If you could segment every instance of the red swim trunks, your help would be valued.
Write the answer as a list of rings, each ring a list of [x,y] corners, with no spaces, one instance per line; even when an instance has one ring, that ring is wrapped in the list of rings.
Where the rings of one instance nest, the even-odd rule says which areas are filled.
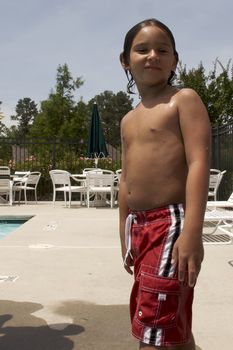
[[[179,282],[177,276],[177,271],[171,263],[171,258],[173,246],[181,231],[184,213],[182,204],[176,204],[153,210],[142,211],[136,212],[132,211],[127,220],[126,227],[129,233],[126,237],[128,248],[128,252],[133,256],[135,280],[132,290],[130,302],[130,310],[132,325],[132,334],[142,342],[148,344],[155,346],[168,346],[189,343],[191,336],[193,288],[188,287],[187,282]]]

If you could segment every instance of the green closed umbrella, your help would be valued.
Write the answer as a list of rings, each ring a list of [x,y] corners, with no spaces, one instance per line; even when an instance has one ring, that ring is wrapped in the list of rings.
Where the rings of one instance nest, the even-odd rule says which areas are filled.
[[[91,119],[89,132],[88,143],[87,157],[95,159],[107,157],[108,153],[104,137],[103,131],[97,105],[98,104],[94,103]]]

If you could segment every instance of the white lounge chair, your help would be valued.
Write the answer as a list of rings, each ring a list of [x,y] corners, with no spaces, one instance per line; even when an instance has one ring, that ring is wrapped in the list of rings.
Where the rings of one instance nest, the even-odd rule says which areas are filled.
[[[233,208],[233,191],[232,193],[228,199],[229,200],[223,201],[208,201],[207,204],[207,208]]]
[[[118,183],[120,183],[121,173],[122,173],[122,169],[118,169],[117,171],[116,169],[116,173],[115,171],[118,181]]]
[[[114,176],[115,181],[114,185],[115,193],[115,199],[117,202],[118,204],[118,195],[120,182],[122,169],[119,169],[115,171],[115,178]]]
[[[9,204],[12,205],[12,183],[10,180],[10,168],[6,166],[0,166],[0,198],[1,202],[6,203],[8,202],[8,197],[9,199]],[[1,196],[6,196],[6,199]]]
[[[203,239],[205,243],[218,244],[231,244],[233,241],[233,210],[228,210],[224,208],[233,209],[233,203],[232,199],[233,195],[231,195],[228,201],[215,201],[207,202],[207,209],[205,213],[204,222],[204,226]],[[214,203],[214,209],[210,210],[212,208]],[[208,230],[208,233],[204,232]]]
[[[213,197],[213,198],[216,202],[217,198],[217,194],[219,186],[222,180],[223,176],[226,172],[226,170],[222,171],[217,169],[210,169],[209,187],[208,197]]]
[[[228,211],[212,210],[213,211],[206,212],[204,223],[207,224],[211,223],[213,224],[211,232],[206,233],[208,232],[203,232],[203,239],[204,243],[219,244],[231,244],[233,241],[233,231],[232,233],[233,225],[233,213],[232,211]],[[220,231],[224,233],[223,234],[218,232]],[[204,226],[204,231],[205,231],[205,227]]]
[[[211,222],[212,230],[208,233],[204,234],[204,239],[208,243],[212,243],[216,244],[219,243],[224,244],[222,243],[228,244],[233,242],[233,191],[228,200],[224,201],[207,201],[207,209],[205,215],[205,226],[209,228],[207,225],[210,225]],[[222,234],[216,233],[218,229]]]

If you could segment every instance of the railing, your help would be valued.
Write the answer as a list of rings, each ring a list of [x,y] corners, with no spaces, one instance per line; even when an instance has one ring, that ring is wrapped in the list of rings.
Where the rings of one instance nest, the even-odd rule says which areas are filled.
[[[218,195],[218,199],[227,199],[233,191],[233,122],[222,126],[218,126],[212,130],[212,162],[211,167],[216,168],[222,170],[226,170],[226,174],[224,176],[219,188]]]
[[[43,138],[39,139],[24,139],[0,138],[0,164],[10,166],[12,174],[13,174],[15,170],[21,171],[20,170],[40,171],[42,174],[38,187],[38,199],[51,199],[52,195],[52,184],[49,175],[49,171],[52,169],[61,169],[66,170],[72,173],[80,173],[84,168],[91,167],[95,167],[94,159],[87,159],[84,154],[79,152],[80,147],[78,142],[74,140],[51,140]],[[109,145],[107,145],[109,156],[106,158],[100,158],[97,165],[106,169],[115,170],[120,168],[120,151]]]
[[[52,140],[43,138],[30,140],[30,139],[19,140],[10,138],[0,138],[0,165],[10,165],[13,174],[14,170],[24,170],[39,171],[43,174],[38,189],[39,199],[48,198],[52,193],[51,181],[49,177],[49,170],[57,168],[69,171],[75,173],[81,172],[83,168],[95,166],[94,161],[86,159],[84,154],[80,154],[79,149],[80,147],[78,142],[74,140]],[[222,170],[228,170],[224,176],[218,192],[218,199],[227,199],[233,191],[233,123],[214,128],[212,134],[212,161],[211,168],[216,168]],[[116,149],[110,145],[107,145],[109,156],[107,159],[99,159],[98,166],[106,169],[115,170],[121,168],[120,149]]]

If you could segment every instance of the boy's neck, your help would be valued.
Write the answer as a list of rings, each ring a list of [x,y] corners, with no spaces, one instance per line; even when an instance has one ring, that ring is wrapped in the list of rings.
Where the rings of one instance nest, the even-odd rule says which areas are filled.
[[[139,87],[139,94],[141,98],[141,100],[145,102],[148,101],[149,101],[164,95],[165,94],[171,89],[171,86],[166,83],[155,86],[148,87],[141,89]]]

